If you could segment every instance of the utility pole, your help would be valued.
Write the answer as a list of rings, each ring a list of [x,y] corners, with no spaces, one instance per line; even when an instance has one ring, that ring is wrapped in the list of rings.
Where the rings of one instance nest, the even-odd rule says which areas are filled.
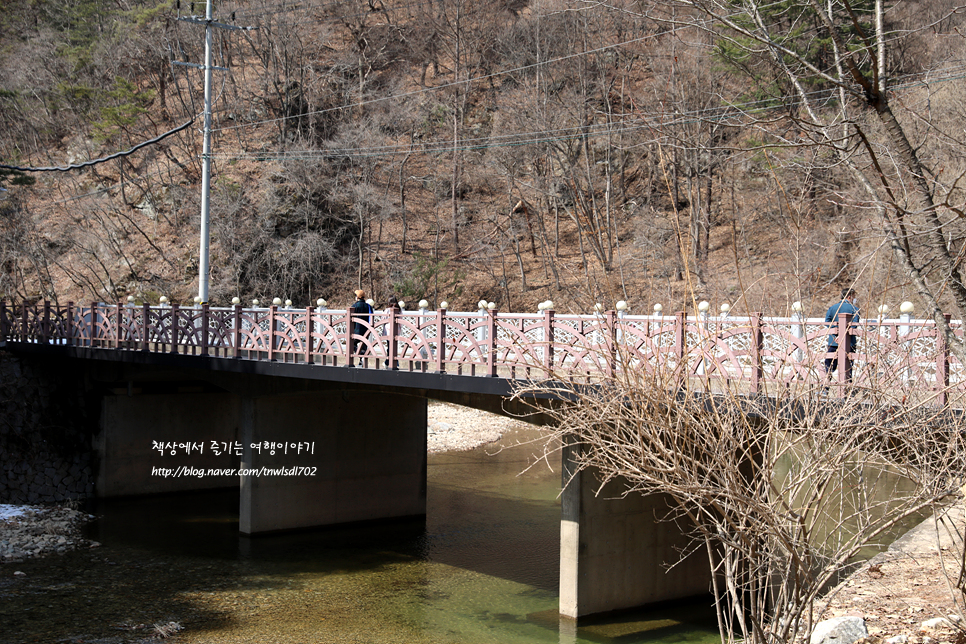
[[[215,22],[213,18],[212,0],[207,0],[205,19],[194,16],[181,17],[177,20],[205,25],[205,61],[203,66],[190,63],[172,61],[176,64],[204,69],[203,149],[202,156],[203,167],[202,182],[198,291],[199,302],[203,304],[208,302],[208,296],[210,269],[209,260],[210,186],[211,144],[211,73],[213,69],[227,71],[225,67],[216,67],[212,65],[212,36],[214,27],[231,30],[251,29]]]

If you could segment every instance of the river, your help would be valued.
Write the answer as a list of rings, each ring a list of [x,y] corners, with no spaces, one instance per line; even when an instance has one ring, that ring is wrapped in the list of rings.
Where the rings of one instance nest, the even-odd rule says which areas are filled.
[[[250,538],[237,535],[237,491],[223,491],[103,501],[94,508],[98,517],[88,531],[103,546],[54,558],[16,564],[27,575],[16,582],[0,581],[0,594],[7,603],[0,642],[82,642],[102,644],[145,640],[172,622],[173,641],[194,644],[356,642],[370,644],[425,643],[479,644],[619,642],[623,644],[681,642],[708,644],[719,641],[708,601],[627,613],[575,625],[557,617],[560,470],[540,463],[531,468],[533,447],[512,446],[535,436],[532,431],[511,432],[501,442],[466,452],[429,456],[427,519]]]

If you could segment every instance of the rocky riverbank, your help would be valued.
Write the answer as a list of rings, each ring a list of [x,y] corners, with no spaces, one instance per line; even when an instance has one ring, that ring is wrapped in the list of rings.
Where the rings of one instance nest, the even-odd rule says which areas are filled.
[[[864,620],[869,642],[882,642],[886,644],[966,644],[966,631],[962,620],[964,611],[961,575],[964,536],[966,531],[962,501],[941,516],[938,522],[931,517],[896,541],[885,551],[875,556],[826,596],[816,609],[817,618],[857,617]]]
[[[7,563],[19,562],[31,558],[65,553],[74,549],[95,547],[100,544],[85,539],[81,536],[82,526],[94,516],[64,507],[40,507],[0,505],[0,561]]]

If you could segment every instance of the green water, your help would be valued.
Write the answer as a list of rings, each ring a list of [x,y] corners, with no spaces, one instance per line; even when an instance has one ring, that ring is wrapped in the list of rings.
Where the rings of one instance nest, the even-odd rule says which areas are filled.
[[[0,642],[70,640],[97,642],[137,641],[151,633],[151,624],[177,620],[184,628],[173,642],[253,642],[476,643],[689,642],[710,644],[719,640],[708,604],[667,606],[648,612],[627,613],[577,626],[557,617],[559,534],[559,472],[541,464],[524,473],[532,448],[499,449],[499,445],[473,451],[430,456],[427,520],[253,538],[240,537],[237,532],[237,493],[221,492],[111,501],[96,508],[101,518],[90,528],[103,547],[63,558],[59,565],[25,562],[26,580],[7,596],[19,603],[0,610],[10,627],[0,634]],[[520,434],[503,440],[503,448],[520,440]]]

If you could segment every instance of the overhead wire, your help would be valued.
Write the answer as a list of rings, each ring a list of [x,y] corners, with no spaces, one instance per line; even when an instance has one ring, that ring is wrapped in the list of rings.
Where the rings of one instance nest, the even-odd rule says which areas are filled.
[[[155,144],[168,137],[187,128],[194,123],[195,119],[193,116],[189,121],[158,136],[146,141],[140,143],[125,151],[117,152],[104,157],[90,160],[77,164],[73,164],[64,166],[29,167],[4,164],[0,164],[0,168],[9,169],[22,172],[66,172],[96,165],[118,158],[128,156],[141,149],[149,145]]]

